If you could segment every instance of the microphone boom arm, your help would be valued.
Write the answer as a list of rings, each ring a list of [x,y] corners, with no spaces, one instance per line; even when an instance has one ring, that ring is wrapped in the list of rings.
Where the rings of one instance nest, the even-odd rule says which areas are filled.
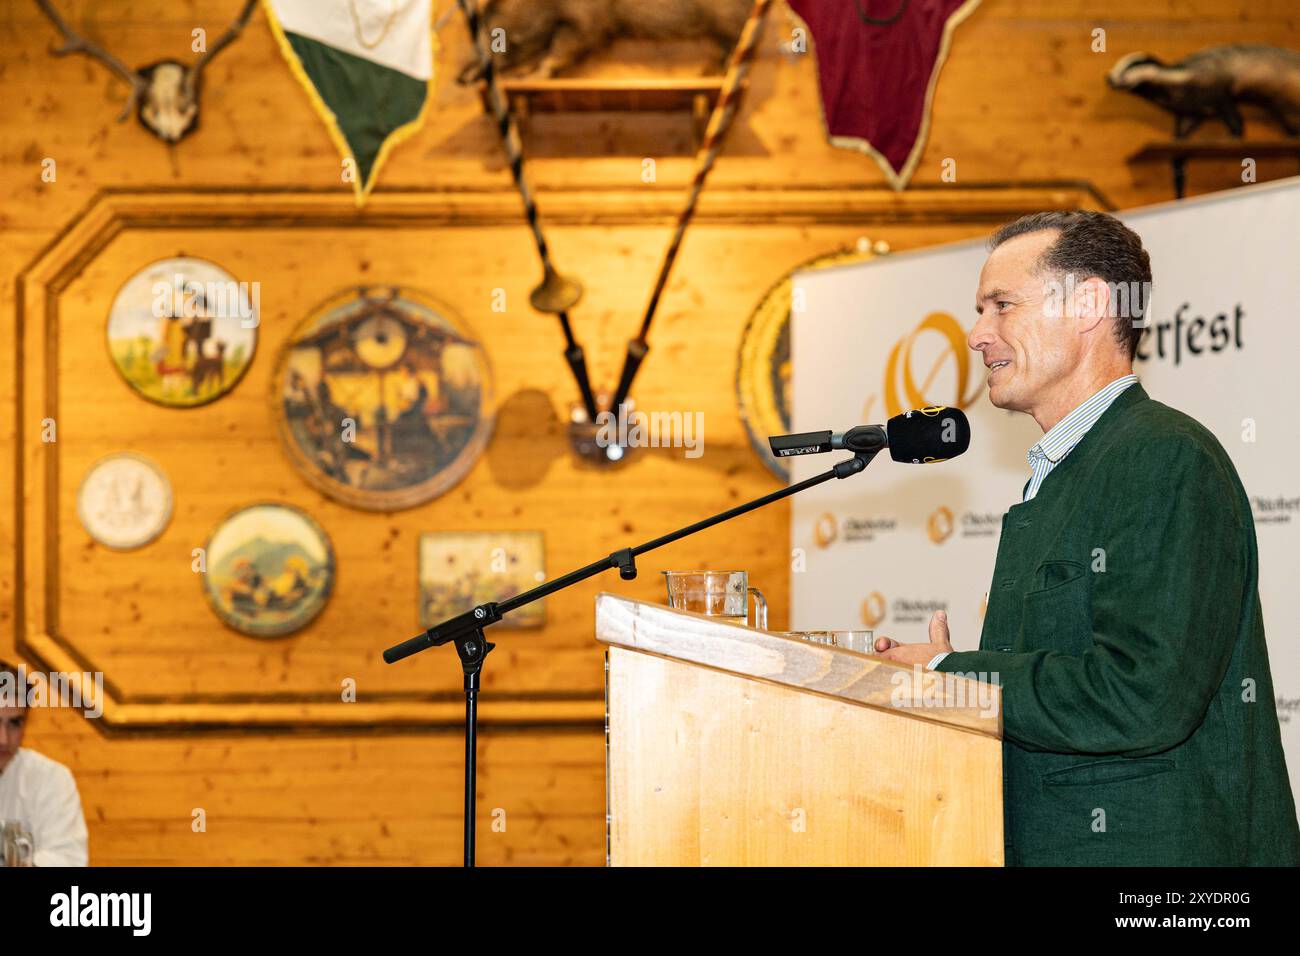
[[[839,462],[827,471],[639,545],[615,551],[607,557],[501,602],[487,602],[429,628],[423,633],[385,650],[382,658],[390,664],[435,646],[453,642],[463,669],[466,706],[465,731],[464,836],[464,866],[475,866],[477,716],[477,704],[483,660],[495,645],[486,640],[484,629],[500,621],[505,614],[609,569],[617,568],[625,581],[637,577],[636,557],[834,478],[842,479],[863,471],[879,449],[856,451],[854,456]]]
[[[637,577],[636,557],[829,480],[846,478],[863,471],[878,452],[877,448],[855,452],[854,457],[840,461],[829,470],[636,546],[619,550],[604,558],[501,602],[487,602],[429,628],[423,633],[384,650],[384,662],[391,664],[429,648],[455,641],[500,621],[505,614],[608,570],[618,568],[624,581]]]

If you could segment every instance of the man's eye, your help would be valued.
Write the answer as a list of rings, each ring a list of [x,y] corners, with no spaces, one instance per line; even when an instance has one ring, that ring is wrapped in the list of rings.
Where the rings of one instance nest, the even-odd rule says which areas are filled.
[[[1012,304],[1008,301],[1002,300],[996,303],[997,307],[999,311],[1003,311]]]

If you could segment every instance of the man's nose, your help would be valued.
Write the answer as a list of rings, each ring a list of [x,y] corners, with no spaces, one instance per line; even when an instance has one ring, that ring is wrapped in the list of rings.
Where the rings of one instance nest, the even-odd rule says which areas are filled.
[[[980,351],[988,347],[995,339],[989,323],[986,323],[985,317],[981,316],[972,328],[968,336],[967,342],[970,349]]]

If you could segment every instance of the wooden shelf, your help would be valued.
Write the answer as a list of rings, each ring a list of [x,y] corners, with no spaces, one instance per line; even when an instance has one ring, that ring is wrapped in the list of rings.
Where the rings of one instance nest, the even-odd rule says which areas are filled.
[[[1150,142],[1128,157],[1128,162],[1134,164],[1148,162],[1170,161],[1178,159],[1222,159],[1292,157],[1300,157],[1300,139],[1285,140],[1256,141],[1227,139],[1219,140]]]
[[[1300,139],[1255,141],[1241,139],[1181,140],[1150,142],[1128,157],[1127,162],[1131,165],[1166,161],[1171,167],[1175,197],[1181,199],[1185,192],[1187,160],[1191,159],[1240,160],[1248,157],[1254,159],[1287,158],[1300,158]]]
[[[720,75],[688,78],[620,79],[591,79],[579,78],[536,80],[501,80],[500,87],[520,125],[521,133],[526,131],[529,118],[534,114],[551,113],[623,112],[630,113],[657,112],[690,112],[697,146],[702,141],[709,117],[721,93],[724,78]]]

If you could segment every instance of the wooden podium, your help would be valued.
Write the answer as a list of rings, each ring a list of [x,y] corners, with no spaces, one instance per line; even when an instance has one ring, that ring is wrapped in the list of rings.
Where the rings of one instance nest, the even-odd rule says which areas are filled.
[[[607,647],[607,860],[617,866],[781,865],[1003,865],[1003,841],[1000,696],[998,686],[898,665],[880,658],[601,593],[596,599],[596,636]]]

